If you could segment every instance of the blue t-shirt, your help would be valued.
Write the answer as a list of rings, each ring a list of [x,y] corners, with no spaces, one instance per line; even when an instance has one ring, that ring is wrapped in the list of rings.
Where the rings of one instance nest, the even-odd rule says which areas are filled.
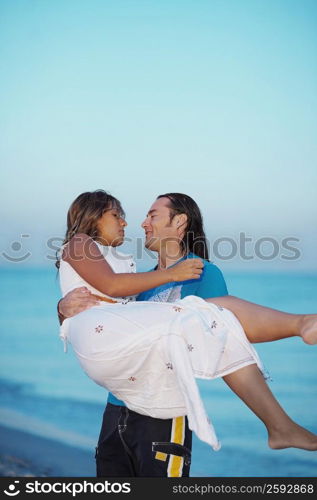
[[[172,302],[190,295],[197,296],[203,298],[210,298],[228,295],[227,287],[221,271],[217,266],[205,260],[203,271],[199,279],[195,279],[182,282],[171,282],[149,290],[140,293],[137,297],[137,301]],[[109,393],[108,402],[116,405],[125,406],[124,402],[118,399],[111,393]],[[187,258],[198,258],[194,253],[189,253]],[[185,259],[185,257],[177,261],[179,262]]]

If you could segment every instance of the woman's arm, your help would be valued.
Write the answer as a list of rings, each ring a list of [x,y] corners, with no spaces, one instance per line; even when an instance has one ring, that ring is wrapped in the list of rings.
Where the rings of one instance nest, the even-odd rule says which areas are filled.
[[[115,273],[102,255],[98,247],[90,237],[84,234],[76,234],[70,241],[63,251],[63,260],[70,264],[77,273],[89,284],[101,292],[112,297],[132,295],[142,292],[169,282],[182,281],[199,278],[201,274],[203,266],[203,262],[199,259],[188,259],[176,265],[165,270],[155,271],[140,273]]]

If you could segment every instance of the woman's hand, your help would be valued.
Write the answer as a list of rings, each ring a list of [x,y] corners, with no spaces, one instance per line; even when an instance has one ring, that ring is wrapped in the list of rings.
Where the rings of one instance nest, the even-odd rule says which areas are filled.
[[[171,281],[179,282],[194,279],[198,279],[203,271],[204,263],[202,259],[197,258],[191,259],[191,258],[183,261],[166,270],[166,272],[170,273]]]

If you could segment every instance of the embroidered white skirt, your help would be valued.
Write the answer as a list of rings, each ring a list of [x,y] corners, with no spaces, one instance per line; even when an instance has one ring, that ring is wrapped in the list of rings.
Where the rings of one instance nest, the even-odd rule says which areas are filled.
[[[194,296],[190,296],[173,303],[141,302],[132,302],[125,304],[104,304],[94,307],[66,320],[62,325],[61,337],[70,342],[85,373],[98,384],[109,390],[118,398],[125,402],[128,408],[141,414],[164,419],[184,415],[188,416],[189,426],[199,438],[208,443],[216,450],[220,448],[213,426],[208,418],[201,400],[195,378],[211,379],[223,376],[255,362],[263,372],[261,362],[254,348],[248,341],[240,323],[231,312]]]

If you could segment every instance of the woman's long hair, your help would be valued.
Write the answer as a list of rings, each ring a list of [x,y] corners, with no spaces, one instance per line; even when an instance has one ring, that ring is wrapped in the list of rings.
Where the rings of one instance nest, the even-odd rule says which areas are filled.
[[[197,203],[188,195],[180,193],[168,193],[157,196],[157,199],[162,198],[169,198],[170,218],[170,222],[178,214],[187,214],[187,225],[182,239],[180,243],[184,256],[190,252],[204,259],[209,260],[209,254],[206,237],[203,226],[203,218]]]
[[[82,233],[86,234],[95,240],[98,236],[97,222],[106,211],[114,208],[119,211],[120,215],[124,216],[125,215],[120,202],[114,197],[103,190],[97,190],[90,192],[85,192],[81,194],[74,200],[69,209],[67,215],[67,230],[62,245],[68,243],[75,234]],[[56,260],[56,267],[59,268],[60,263],[60,259],[57,255]]]

